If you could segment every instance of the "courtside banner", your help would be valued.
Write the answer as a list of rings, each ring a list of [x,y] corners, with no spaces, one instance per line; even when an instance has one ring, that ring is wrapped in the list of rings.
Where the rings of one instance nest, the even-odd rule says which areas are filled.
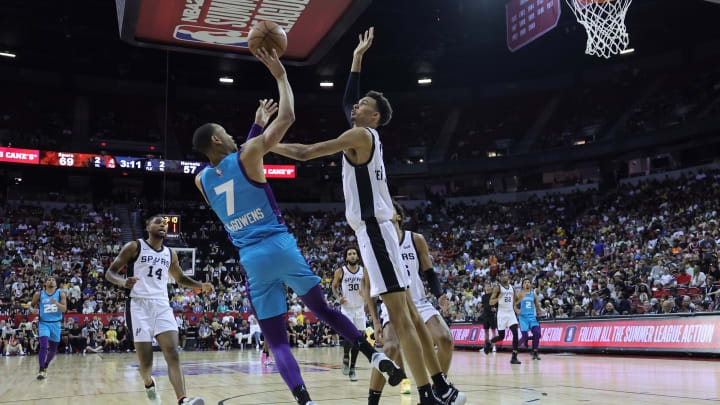
[[[0,147],[0,162],[31,164],[35,165],[39,164],[39,150],[34,150]]]
[[[291,165],[264,165],[264,173],[267,178],[281,178],[294,179],[296,176],[296,170],[295,166]]]
[[[654,317],[645,316],[619,319],[596,319],[565,321],[541,322],[542,336],[540,343],[541,349],[576,351],[618,352],[629,351],[688,352],[697,353],[720,354],[720,315],[698,316]],[[450,327],[457,346],[482,346],[484,342],[484,330],[481,324],[458,324]],[[512,344],[512,333],[507,329],[505,340],[500,343],[504,348]]]
[[[248,49],[248,36],[251,29],[258,21],[271,21],[277,23],[286,31],[288,38],[288,47],[283,58],[305,64],[316,62],[359,16],[372,0],[116,0],[121,38],[136,45],[159,47],[164,45],[182,50],[214,51],[219,56],[250,57]]]

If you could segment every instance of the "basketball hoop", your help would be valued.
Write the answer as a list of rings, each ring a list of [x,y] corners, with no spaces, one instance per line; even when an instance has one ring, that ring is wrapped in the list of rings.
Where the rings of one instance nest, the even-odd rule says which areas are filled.
[[[632,0],[566,0],[580,24],[584,26],[587,32],[586,54],[607,58],[617,54],[626,49],[629,43],[629,37],[625,23],[626,14]]]

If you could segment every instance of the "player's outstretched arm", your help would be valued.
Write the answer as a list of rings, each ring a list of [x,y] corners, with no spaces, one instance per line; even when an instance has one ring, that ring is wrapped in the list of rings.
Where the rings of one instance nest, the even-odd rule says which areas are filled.
[[[250,159],[252,164],[256,162],[259,164],[263,156],[271,150],[273,146],[279,143],[295,120],[293,91],[288,80],[286,72],[284,67],[280,61],[275,50],[270,55],[265,49],[260,49],[255,56],[265,65],[275,78],[278,84],[279,96],[278,116],[265,130],[262,135],[248,141],[243,149],[242,156],[243,161]]]
[[[198,290],[201,290],[206,293],[212,293],[214,289],[213,285],[209,283],[202,283],[186,276],[179,265],[179,261],[176,252],[172,251],[172,256],[171,263],[169,268],[169,272],[181,287],[190,288]]]
[[[272,99],[261,99],[259,102],[259,106],[256,112],[255,120],[244,143],[262,134],[264,129],[272,116],[278,111],[278,104]]]
[[[374,27],[370,27],[369,29],[364,32],[364,34],[359,34],[359,41],[353,53],[353,60],[351,68],[351,73],[355,72],[359,73],[361,71],[362,61],[364,54],[369,50],[372,45],[374,38]]]
[[[492,295],[490,299],[490,305],[494,305],[498,303],[499,299],[500,288],[496,285],[493,289]]]
[[[139,245],[136,241],[132,241],[125,244],[118,255],[105,272],[105,279],[116,285],[130,289],[131,289],[138,280],[138,277],[133,277],[125,278],[118,272],[139,254]]]
[[[365,147],[368,148],[372,147],[372,139],[365,128],[353,128],[346,131],[337,138],[330,140],[309,145],[301,144],[277,144],[271,151],[282,156],[301,161],[305,161],[324,156],[328,156],[345,150],[361,148]]]
[[[374,27],[370,27],[370,29],[365,31],[364,35],[360,34],[359,37],[359,42],[353,53],[353,60],[349,77],[346,86],[343,98],[343,109],[347,120],[351,127],[353,126],[351,118],[351,114],[354,104],[357,103],[360,98],[360,74],[362,63],[362,59],[365,53],[371,47],[374,36]]]

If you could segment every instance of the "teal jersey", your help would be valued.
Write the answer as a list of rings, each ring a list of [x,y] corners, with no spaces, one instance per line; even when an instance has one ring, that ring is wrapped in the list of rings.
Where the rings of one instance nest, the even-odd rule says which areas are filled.
[[[535,297],[534,292],[530,292],[530,293],[526,295],[522,298],[521,305],[521,309],[520,316],[530,316],[534,317],[536,313],[535,310]]]
[[[201,181],[204,193],[213,210],[222,222],[234,245],[241,249],[253,245],[279,233],[284,233],[288,232],[272,191],[268,183],[259,183],[249,179],[239,157],[241,152],[236,152],[227,156],[215,167],[208,167],[202,172]]]
[[[60,293],[58,289],[51,295],[47,295],[44,289],[41,292],[39,307],[39,315],[40,321],[45,322],[54,322],[61,321],[63,317],[62,312],[56,305],[50,301],[53,297],[60,304]]]

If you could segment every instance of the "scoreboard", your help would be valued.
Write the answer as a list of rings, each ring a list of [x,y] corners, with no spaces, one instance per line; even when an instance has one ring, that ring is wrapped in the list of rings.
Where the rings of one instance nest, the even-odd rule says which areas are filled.
[[[169,160],[154,158],[120,156],[65,152],[45,151],[0,147],[0,162],[63,167],[116,169],[148,172],[195,175],[207,166],[207,162],[176,160]],[[265,174],[267,178],[295,178],[295,165],[279,166],[265,165]]]
[[[164,218],[167,224],[166,237],[172,238],[176,238],[180,236],[181,216],[176,214],[160,214],[160,216]]]

